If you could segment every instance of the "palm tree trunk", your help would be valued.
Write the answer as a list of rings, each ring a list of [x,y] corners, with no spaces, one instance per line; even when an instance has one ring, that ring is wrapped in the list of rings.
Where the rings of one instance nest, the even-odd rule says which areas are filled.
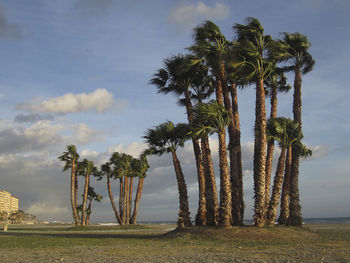
[[[193,226],[190,220],[189,204],[188,201],[187,187],[180,163],[178,159],[175,151],[172,151],[173,164],[175,169],[177,183],[178,187],[179,195],[179,199],[180,205],[178,222],[177,223],[177,227],[180,228]]]
[[[137,190],[134,202],[134,208],[132,216],[130,220],[130,224],[136,224],[136,220],[138,211],[138,207],[140,202],[141,197],[143,188],[144,177],[140,178],[140,176],[138,182]]]
[[[206,225],[213,226],[217,225],[218,211],[218,197],[216,183],[215,176],[212,159],[208,136],[203,136],[201,139],[201,145],[203,158],[203,162],[205,170],[205,187],[206,209]]]
[[[86,225],[89,225],[90,218],[92,206],[92,203],[93,199],[91,199],[89,200],[88,211],[89,211],[86,216]]]
[[[265,98],[265,92],[263,83],[263,79],[257,80],[256,91],[255,126],[254,162],[254,181],[255,203],[254,208],[255,212],[254,217],[255,224],[257,227],[261,227],[265,225],[265,211],[266,213],[265,204],[265,175],[266,153],[266,121]]]
[[[219,155],[220,177],[220,195],[219,218],[219,225],[223,227],[229,226],[231,223],[231,210],[232,212],[231,203],[232,201],[231,190],[230,175],[229,177],[227,158],[226,143],[226,134],[225,130],[218,133],[219,143]],[[218,104],[224,106],[223,97],[223,85],[220,79],[217,79],[217,85],[215,90],[216,94],[216,100]],[[229,187],[229,190],[226,188]]]
[[[73,218],[76,226],[79,225],[80,225],[79,218],[77,211],[77,208],[75,198],[75,190],[76,174],[76,164],[74,160],[72,161],[71,174],[71,207],[72,205]]]
[[[277,168],[274,180],[274,182],[271,199],[269,203],[269,206],[266,215],[266,225],[273,225],[277,215],[277,210],[280,197],[281,187],[282,189],[283,175],[283,171],[285,163],[286,153],[286,148],[282,147],[280,156],[278,162]]]
[[[241,213],[240,194],[242,192],[239,185],[239,177],[243,174],[239,174],[238,165],[237,155],[234,148],[236,141],[237,131],[235,120],[233,114],[233,109],[230,97],[230,94],[225,76],[224,64],[222,62],[220,78],[222,83],[224,105],[229,115],[230,120],[231,120],[228,126],[229,142],[228,147],[229,151],[230,167],[231,202],[232,207],[231,208],[231,216],[233,225],[242,225],[241,217]],[[238,110],[238,103],[237,108]]]
[[[74,192],[75,196],[75,206],[76,208],[79,206],[78,187],[79,189],[78,181],[77,168],[75,171],[75,191],[74,189],[75,193]],[[78,211],[77,214],[77,219],[80,223],[80,217]]]
[[[195,225],[198,226],[202,226],[206,224],[206,208],[205,185],[205,179],[202,154],[200,149],[199,142],[197,139],[192,138],[192,141],[196,163],[198,183],[199,192],[198,205],[197,216],[196,214]],[[185,90],[186,111],[189,124],[193,123],[193,107],[191,102],[190,95],[188,89]]]
[[[128,225],[129,223],[127,216],[128,212],[128,189],[129,183],[128,185],[129,180],[128,176],[124,176],[123,197],[123,217],[122,217],[124,224]]]
[[[270,193],[271,177],[272,164],[274,149],[274,141],[273,139],[268,142],[266,160],[266,165],[265,170],[266,168],[265,175],[265,206],[268,210]],[[271,109],[270,114],[270,118],[276,118],[277,116],[277,91],[276,87],[272,87],[272,93],[270,99]]]
[[[292,161],[290,183],[290,214],[289,223],[294,226],[302,226],[302,219],[300,202],[299,197],[299,187],[298,183],[299,171],[299,154],[298,149],[294,146],[292,146]],[[302,112],[301,89],[301,85],[302,81],[300,69],[296,69],[295,72],[294,86],[293,103],[293,109],[294,121],[300,124],[298,128],[300,132],[302,129],[302,120],[301,116]]]
[[[109,196],[111,203],[113,209],[117,220],[120,226],[121,224],[122,226],[122,221],[119,213],[114,201],[114,197],[112,192],[110,179],[107,175],[107,187]]]
[[[90,180],[90,175],[91,174],[87,173],[85,179],[84,193],[83,195],[82,212],[81,223],[82,225],[86,225],[86,211],[87,203],[88,191]]]
[[[132,206],[132,202],[133,188],[133,179],[135,178],[131,177],[130,180],[129,185],[130,185],[129,189],[128,204],[128,214],[127,218],[129,223],[130,223]]]
[[[232,144],[232,151],[234,155],[233,160],[233,165],[231,162],[231,166],[235,166],[235,172],[234,176],[231,176],[232,198],[232,225],[239,226],[243,225],[244,210],[243,189],[243,176],[242,172],[241,149],[241,143],[240,139],[241,135],[240,128],[240,119],[239,117],[238,106],[237,89],[236,84],[232,84],[230,89],[232,102],[232,110],[234,129]]]
[[[290,195],[289,190],[290,192],[290,175],[291,171],[292,153],[292,146],[289,146],[288,149],[287,154],[287,158],[285,168],[285,172],[283,184],[282,189],[281,202],[280,211],[280,215],[278,221],[279,225],[287,225],[288,223],[289,213]]]
[[[301,209],[299,197],[299,186],[298,182],[299,174],[299,153],[298,149],[292,146],[292,163],[291,167],[290,188],[290,213],[288,223],[293,226],[302,226],[302,222]]]
[[[124,223],[123,210],[124,212],[123,206],[124,202],[123,201],[123,194],[124,190],[123,183],[123,177],[122,177],[120,178],[119,179],[119,187],[120,185],[119,190],[119,213],[121,217],[122,224],[124,224]]]
[[[231,225],[231,211],[232,207],[231,200],[232,200],[231,193],[231,185],[229,172],[228,167],[227,155],[226,146],[225,132],[224,130],[218,133],[219,143],[219,153],[220,175],[220,196],[219,219],[219,226],[223,227],[227,227]]]

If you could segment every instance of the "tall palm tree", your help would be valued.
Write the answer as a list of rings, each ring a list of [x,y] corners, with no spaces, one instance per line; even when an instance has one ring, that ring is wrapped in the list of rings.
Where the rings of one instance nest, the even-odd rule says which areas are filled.
[[[67,146],[67,151],[58,157],[59,160],[65,162],[65,167],[64,165],[63,171],[71,170],[71,194],[70,194],[72,210],[73,214],[73,218],[76,226],[81,224],[80,223],[79,216],[77,210],[76,199],[75,190],[76,186],[75,185],[77,174],[77,163],[79,158],[79,154],[77,153],[75,145],[71,145]]]
[[[229,124],[231,120],[228,112],[223,105],[221,105],[215,101],[211,101],[210,103],[206,103],[198,104],[195,110],[195,120],[192,126],[192,133],[197,136],[199,136],[204,133],[208,134],[216,132],[218,134],[219,146],[219,156],[220,178],[220,195],[219,218],[218,222],[221,227],[226,227],[231,225],[231,214],[232,204],[230,174],[229,175],[226,145],[226,140],[224,131]]]
[[[176,126],[170,121],[169,121],[146,131],[144,138],[149,147],[145,152],[145,154],[154,154],[161,155],[165,153],[171,153],[176,176],[179,194],[179,201],[180,205],[179,210],[179,215],[177,225],[178,228],[193,226],[190,220],[190,214],[188,200],[187,187],[180,163],[176,151],[178,147],[183,147],[187,136],[187,124],[177,124]]]
[[[277,117],[277,92],[288,92],[291,87],[286,81],[288,81],[284,75],[280,70],[281,69],[276,68],[270,76],[264,81],[265,87],[266,96],[270,98],[270,119]],[[271,172],[272,164],[274,149],[274,139],[272,138],[268,141],[267,150],[266,160],[265,175],[265,197],[266,195],[265,203],[266,209],[268,209],[270,192],[271,176]]]
[[[267,131],[268,137],[275,140],[279,142],[279,146],[281,147],[281,153],[278,161],[275,178],[274,179],[274,184],[271,197],[266,215],[266,225],[273,225],[277,214],[277,209],[280,197],[282,184],[283,180],[283,171],[285,164],[286,152],[291,146],[295,141],[301,141],[302,135],[298,129],[298,124],[290,119],[281,117],[279,118],[272,118],[268,120],[267,125]]]
[[[191,65],[191,62],[194,56],[177,55],[165,60],[164,61],[164,67],[157,72],[151,80],[152,84],[156,85],[159,93],[173,93],[178,96],[184,96],[184,99],[180,100],[186,108],[187,117],[190,124],[193,120],[193,106],[191,100],[191,94],[190,89],[194,81],[198,78],[198,74],[203,74],[203,71],[207,71],[200,65]],[[205,179],[202,154],[198,139],[192,138],[192,141],[196,163],[199,189],[198,209],[195,221],[196,225],[206,225],[206,209],[205,186]]]
[[[240,121],[238,109],[238,104],[237,87],[239,86],[242,88],[246,86],[244,79],[243,82],[241,76],[239,73],[239,68],[235,68],[230,62],[231,59],[237,56],[234,52],[238,51],[233,47],[238,44],[235,42],[231,42],[230,46],[227,51],[225,58],[226,69],[229,86],[229,91],[231,96],[232,106],[230,111],[232,111],[232,124],[228,127],[232,126],[232,128],[228,131],[232,133],[231,138],[233,138],[230,143],[231,150],[230,152],[231,167],[235,167],[231,171],[232,200],[232,225],[243,225],[244,212],[243,187],[242,159],[241,154],[241,140]]]
[[[255,132],[254,155],[254,181],[255,203],[254,207],[255,213],[254,215],[255,225],[260,227],[265,225],[265,175],[266,153],[266,119],[265,98],[264,81],[271,73],[274,66],[274,61],[267,55],[267,51],[273,46],[274,42],[270,36],[264,35],[264,29],[257,18],[246,18],[246,25],[240,24],[235,24],[233,28],[235,29],[237,45],[234,48],[234,54],[236,54],[230,62],[233,67],[238,69],[246,81],[255,82],[256,86],[255,122],[254,128]]]
[[[139,159],[135,159],[132,164],[132,170],[137,174],[138,180],[138,184],[136,192],[136,194],[134,202],[134,209],[132,215],[130,219],[130,224],[136,224],[136,221],[138,210],[139,205],[142,193],[144,180],[147,175],[146,173],[149,167],[149,164],[148,164],[146,155],[142,154]]]
[[[299,33],[283,33],[283,39],[279,41],[279,44],[276,52],[279,57],[279,61],[283,61],[288,64],[283,69],[286,71],[293,71],[295,76],[294,81],[293,110],[294,121],[299,122],[299,129],[302,130],[302,101],[301,93],[302,79],[301,75],[310,72],[313,68],[315,62],[311,55],[308,51],[311,45],[306,36]],[[299,198],[299,188],[298,184],[299,170],[299,155],[297,146],[292,146],[292,160],[290,184],[290,223],[294,226],[302,226],[302,221],[301,208]]]
[[[217,103],[225,106],[231,120],[228,126],[229,142],[228,147],[230,155],[230,174],[232,185],[232,190],[234,198],[230,201],[233,205],[232,214],[233,224],[240,225],[243,223],[243,213],[244,209],[243,196],[243,186],[240,153],[240,132],[237,131],[237,122],[236,122],[238,114],[238,104],[235,104],[237,111],[233,112],[233,105],[231,104],[230,93],[227,80],[227,76],[225,68],[225,57],[230,44],[221,32],[219,27],[210,21],[206,21],[202,25],[195,28],[194,32],[195,44],[188,49],[193,52],[204,61],[210,68],[216,82],[215,89]],[[225,129],[223,132],[222,136],[225,136]]]

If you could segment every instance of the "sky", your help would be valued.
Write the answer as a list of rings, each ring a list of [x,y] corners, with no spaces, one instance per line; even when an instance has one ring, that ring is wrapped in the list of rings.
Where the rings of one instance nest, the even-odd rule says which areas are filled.
[[[229,41],[235,36],[232,27],[235,23],[243,23],[246,17],[258,17],[266,33],[277,39],[281,32],[298,32],[307,36],[312,45],[310,51],[316,62],[314,70],[303,77],[302,89],[304,142],[313,150],[313,156],[301,162],[300,183],[300,196],[304,217],[350,217],[350,138],[349,75],[350,53],[350,2],[346,0],[305,0],[287,1],[273,0],[225,1],[167,1],[67,0],[0,0],[0,188],[19,198],[20,209],[38,216],[40,220],[53,220],[72,221],[69,197],[69,173],[62,173],[63,163],[56,159],[71,144],[75,144],[81,157],[93,160],[97,166],[106,162],[114,151],[129,153],[136,157],[146,146],[142,137],[147,129],[166,121],[186,122],[185,110],[176,104],[177,98],[171,95],[158,94],[155,87],[149,84],[153,74],[163,66],[163,59],[184,52],[193,42],[193,28],[208,19],[216,23]],[[140,221],[176,220],[179,206],[175,175],[170,155],[149,157],[150,168],[146,179],[138,217]],[[245,219],[251,219],[253,212],[253,132],[255,97],[254,86],[239,90],[239,109],[241,121],[244,180]],[[194,159],[191,144],[187,144],[178,152],[188,186],[191,217],[195,219],[198,191]],[[100,203],[94,203],[91,220],[95,222],[111,222],[115,220],[106,189],[106,182],[93,180],[91,185],[104,197]],[[292,117],[292,93],[279,95],[278,116]],[[210,140],[216,171],[218,171],[217,139],[214,135]],[[293,85],[293,75],[288,75],[288,82]],[[116,181],[113,186],[116,195],[118,186]]]

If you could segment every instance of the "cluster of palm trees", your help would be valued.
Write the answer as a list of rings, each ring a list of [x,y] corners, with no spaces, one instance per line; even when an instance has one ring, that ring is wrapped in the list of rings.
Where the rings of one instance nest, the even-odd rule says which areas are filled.
[[[142,193],[144,180],[147,170],[149,166],[145,155],[141,155],[139,159],[134,158],[129,154],[114,152],[108,162],[102,164],[100,168],[95,167],[93,162],[86,159],[79,161],[79,155],[76,149],[75,145],[69,145],[66,152],[59,156],[58,159],[65,162],[64,171],[70,170],[71,174],[71,187],[70,196],[74,222],[76,226],[84,226],[89,225],[89,223],[93,200],[100,202],[103,197],[96,193],[90,185],[90,180],[91,174],[99,180],[106,178],[108,192],[111,204],[117,220],[120,225],[136,224],[138,209]],[[119,179],[119,209],[117,209],[114,198],[111,184],[111,180]],[[82,199],[82,204],[78,205],[78,176],[85,176],[85,181]],[[133,179],[138,176],[138,183],[134,201],[134,208],[132,211],[133,183]]]
[[[130,155],[123,153],[114,152],[109,161],[102,165],[100,171],[100,180],[105,177],[106,178],[108,193],[112,207],[119,225],[123,225],[136,224],[137,213],[143,189],[144,180],[147,175],[146,173],[149,167],[147,160],[145,155],[141,155],[139,159],[134,158]],[[111,179],[115,180],[119,178],[119,211],[115,203],[112,191]],[[138,179],[138,183],[134,203],[134,208],[132,213],[133,182],[133,181],[136,176]]]
[[[233,27],[235,35],[232,41],[227,40],[217,25],[208,20],[194,29],[194,44],[187,49],[190,53],[177,55],[164,60],[164,67],[157,71],[150,82],[156,86],[159,93],[172,93],[178,97],[178,104],[185,107],[189,124],[180,123],[176,125],[169,121],[147,130],[144,137],[149,147],[145,154],[162,154],[169,151],[172,155],[179,192],[180,209],[177,227],[191,226],[186,183],[176,152],[177,148],[183,146],[186,140],[192,141],[196,163],[199,189],[198,211],[195,220],[195,225],[218,225],[224,227],[232,225],[239,226],[243,224],[244,213],[240,122],[238,109],[237,88],[256,87],[255,119],[254,130],[255,135],[254,148],[254,222],[257,227],[273,224],[276,218],[278,203],[281,198],[281,213],[278,223],[300,226],[302,222],[298,182],[300,157],[312,153],[301,143],[302,135],[301,108],[301,75],[313,70],[314,60],[308,52],[310,44],[306,36],[296,33],[282,33],[282,39],[275,40],[270,36],[264,34],[264,28],[256,18],[247,18],[245,24],[235,24]],[[281,117],[277,119],[277,92],[286,92],[291,88],[286,82],[285,72],[294,71],[293,120]],[[220,186],[218,198],[210,146],[208,136],[214,133],[218,134],[219,148]],[[270,188],[273,153],[275,140],[280,144],[281,153],[278,163],[272,192]],[[267,122],[265,99],[270,96],[271,107],[270,118]],[[216,96],[214,100],[210,100],[212,95]]]
[[[92,201],[94,200],[100,202],[103,197],[94,191],[94,188],[90,186],[90,179],[91,175],[95,176],[99,176],[98,171],[93,162],[86,159],[79,161],[79,155],[74,144],[67,146],[67,151],[62,153],[58,158],[61,161],[66,162],[63,168],[63,172],[70,170],[71,176],[71,187],[70,196],[74,222],[76,226],[84,226],[89,225],[89,222],[92,209]],[[79,187],[78,176],[85,177],[85,181],[82,199],[83,197],[82,204],[79,205],[78,195]],[[89,205],[86,204],[89,199]]]

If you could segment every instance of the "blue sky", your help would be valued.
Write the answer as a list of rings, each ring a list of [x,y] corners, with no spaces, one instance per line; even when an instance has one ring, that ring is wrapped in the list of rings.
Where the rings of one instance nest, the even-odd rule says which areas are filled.
[[[20,207],[46,220],[72,220],[69,205],[69,181],[67,176],[61,172],[62,164],[55,159],[69,144],[74,143],[83,157],[90,158],[98,164],[106,160],[113,151],[127,152],[136,155],[145,148],[142,137],[146,129],[170,119],[175,122],[186,121],[184,111],[176,105],[176,98],[169,95],[159,95],[149,81],[156,70],[162,67],[162,61],[169,56],[185,52],[185,48],[192,44],[192,29],[209,18],[219,26],[228,39],[233,39],[233,23],[243,23],[246,17],[256,17],[261,21],[266,33],[278,38],[280,32],[299,32],[307,36],[312,44],[310,52],[316,61],[314,70],[303,77],[303,118],[304,140],[314,152],[314,156],[302,162],[300,184],[304,217],[350,216],[349,193],[350,122],[348,76],[350,37],[349,23],[350,3],[345,0],[300,0],[291,2],[274,0],[256,1],[152,1],[72,0],[49,1],[39,0],[1,0],[0,5],[0,186],[20,198]],[[150,158],[151,167],[148,173],[139,215],[139,220],[176,220],[178,206],[175,176],[168,156]],[[239,110],[241,114],[246,212],[246,217],[250,218],[252,214],[252,151],[255,92],[253,86],[239,91]],[[197,188],[191,146],[187,145],[180,153],[189,188],[192,219],[195,215]],[[101,204],[96,205],[91,220],[100,221],[114,221],[104,182],[94,182],[96,189],[105,196]],[[292,93],[279,96],[278,113],[282,116],[292,116]],[[211,141],[213,152],[218,143],[214,136]],[[293,76],[289,75],[288,82],[293,84]]]

